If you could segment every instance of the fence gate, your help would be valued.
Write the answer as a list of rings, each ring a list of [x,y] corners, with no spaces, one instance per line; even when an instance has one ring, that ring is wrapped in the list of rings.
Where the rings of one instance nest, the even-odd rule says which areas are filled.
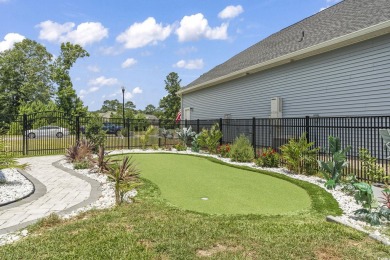
[[[52,111],[50,112],[43,112],[27,115],[23,115],[22,126],[23,132],[22,136],[23,142],[23,155],[34,155],[57,154],[64,154],[66,148],[75,143],[76,139],[76,117],[68,116],[61,112]]]

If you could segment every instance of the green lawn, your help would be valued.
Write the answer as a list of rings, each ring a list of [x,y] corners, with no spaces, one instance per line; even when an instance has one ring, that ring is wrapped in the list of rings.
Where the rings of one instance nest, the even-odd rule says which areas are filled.
[[[212,214],[281,214],[296,213],[309,209],[311,204],[309,195],[304,189],[284,180],[242,169],[238,169],[215,163],[205,158],[192,156],[183,156],[171,154],[134,154],[133,158],[141,170],[141,176],[154,182],[160,189],[163,197],[167,199],[173,205],[194,211]]]
[[[325,221],[325,215],[341,213],[330,193],[314,185],[266,172],[253,171],[249,173],[234,171],[233,173],[275,176],[297,185],[306,191],[311,201],[310,210],[303,211],[298,215],[221,215],[200,213],[182,209],[169,203],[163,189],[147,179],[143,179],[143,185],[139,187],[139,193],[134,204],[125,204],[110,210],[88,212],[68,221],[46,220],[30,228],[31,234],[27,238],[13,244],[0,247],[0,259],[195,259],[206,257],[213,259],[384,259],[390,255],[390,248],[371,239],[367,235],[347,227]],[[140,167],[145,163],[156,164],[151,154],[149,159],[139,159]],[[220,163],[213,159],[201,160],[209,166]],[[172,156],[173,160],[193,160],[188,156]],[[223,166],[227,172],[239,168]],[[146,171],[142,174],[147,175]]]

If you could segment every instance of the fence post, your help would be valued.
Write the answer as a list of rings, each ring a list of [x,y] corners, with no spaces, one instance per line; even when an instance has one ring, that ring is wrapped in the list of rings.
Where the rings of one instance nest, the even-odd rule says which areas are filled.
[[[75,121],[76,127],[76,142],[79,142],[80,140],[80,117],[78,114],[75,119],[76,119],[76,123]]]
[[[23,115],[22,121],[23,119],[22,126],[22,133],[23,137],[22,144],[23,147],[22,148],[23,151],[22,152],[23,155],[26,155],[28,150],[27,141],[27,135],[26,137],[27,131],[27,116],[28,115],[24,114]]]
[[[307,142],[310,142],[310,119],[309,121],[310,117],[308,116],[306,116],[305,119],[305,129]]]
[[[127,134],[127,148],[130,149],[130,118],[126,118],[126,123],[127,131],[126,136]]]
[[[186,129],[188,124],[187,119],[185,119],[185,125]]]
[[[257,158],[256,147],[256,119],[257,118],[253,117],[252,122],[252,144],[254,151],[255,158]]]
[[[197,131],[198,135],[200,131],[200,122],[198,118],[197,120]]]
[[[158,146],[160,149],[161,145],[161,141],[160,134],[161,122],[159,118],[158,120]]]
[[[221,117],[219,120],[219,129],[221,132],[222,134],[223,132],[223,125],[222,127],[223,121]],[[224,144],[223,143],[223,134],[222,137],[221,136],[219,143],[220,141],[220,145]]]

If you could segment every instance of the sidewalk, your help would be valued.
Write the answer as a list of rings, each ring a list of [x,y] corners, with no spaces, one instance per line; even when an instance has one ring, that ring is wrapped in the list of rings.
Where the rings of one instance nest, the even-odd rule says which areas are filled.
[[[70,213],[73,210],[85,206],[99,198],[100,194],[100,184],[96,181],[76,174],[72,171],[56,166],[55,162],[61,160],[63,156],[55,156],[33,157],[19,159],[19,163],[28,163],[30,167],[24,174],[34,183],[35,191],[33,195],[25,199],[0,208],[0,234],[12,232],[25,227],[53,213],[62,214]]]

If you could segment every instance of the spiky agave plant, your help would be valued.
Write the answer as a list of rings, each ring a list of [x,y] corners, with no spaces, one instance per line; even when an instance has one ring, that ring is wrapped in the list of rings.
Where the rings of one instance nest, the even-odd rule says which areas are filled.
[[[139,177],[140,171],[135,164],[131,156],[126,156],[121,160],[114,160],[112,164],[109,166],[109,170],[107,174],[109,178],[111,178],[115,183],[115,187],[116,205],[120,205],[122,201],[121,190],[121,186],[129,182],[133,182],[137,181]]]
[[[86,140],[87,139],[82,139],[81,141],[77,141],[75,145],[73,145],[66,149],[66,153],[65,156],[67,161],[71,163],[83,161],[87,159],[91,159],[92,153],[94,146],[95,145],[91,142]]]

